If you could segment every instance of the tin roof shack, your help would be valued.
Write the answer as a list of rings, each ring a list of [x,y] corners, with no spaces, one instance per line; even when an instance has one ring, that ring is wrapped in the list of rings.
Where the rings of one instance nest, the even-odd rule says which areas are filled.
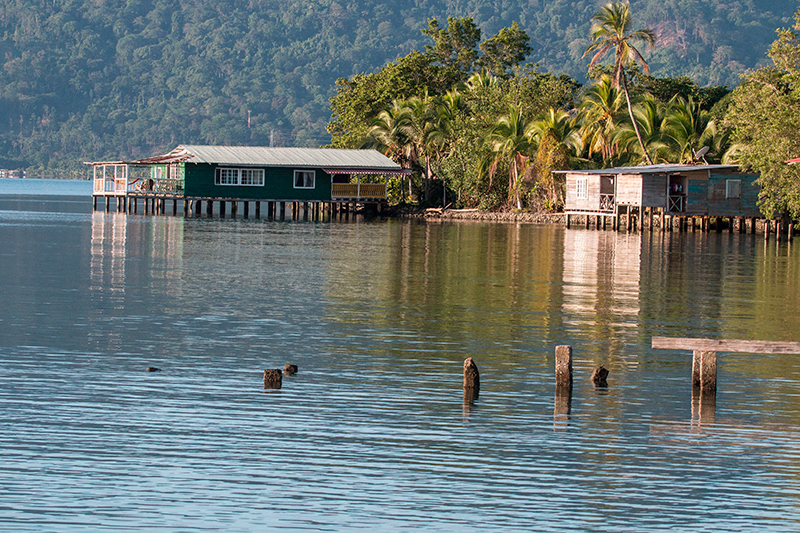
[[[760,189],[756,181],[758,176],[740,172],[737,165],[654,165],[637,167],[621,167],[598,170],[581,170],[555,171],[565,175],[566,183],[565,213],[571,214],[619,216],[623,211],[627,214],[636,211],[642,216],[644,209],[657,210],[662,214],[681,216],[724,217],[761,217],[757,202]]]
[[[386,197],[386,183],[360,183],[363,175],[396,175],[408,172],[379,152],[371,150],[291,148],[207,146],[197,145],[182,145],[165,154],[134,161],[105,161],[86,163],[93,166],[95,196],[142,196],[159,195],[171,198],[187,198],[298,201],[383,201]]]

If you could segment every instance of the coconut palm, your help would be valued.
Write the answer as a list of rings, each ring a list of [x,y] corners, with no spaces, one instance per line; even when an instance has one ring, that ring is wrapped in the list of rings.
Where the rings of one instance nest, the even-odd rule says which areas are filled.
[[[714,143],[714,139],[716,131],[715,125],[708,111],[702,109],[700,105],[691,98],[687,100],[677,96],[668,103],[669,114],[665,120],[665,130],[674,145],[676,153],[676,162],[693,164],[699,162],[695,152],[705,146],[711,147]]]
[[[405,168],[418,164],[418,157],[411,139],[408,133],[411,117],[407,106],[404,101],[395,100],[390,106],[379,112],[373,121],[366,140],[361,148],[377,148]],[[409,199],[413,196],[411,175],[408,179],[408,194]]]
[[[590,158],[596,153],[600,153],[605,164],[609,164],[618,153],[619,147],[614,135],[624,119],[624,102],[623,95],[608,76],[603,76],[592,84],[580,102],[578,119],[582,141]]]
[[[529,159],[529,154],[534,146],[531,137],[532,121],[525,119],[519,106],[510,106],[508,114],[501,117],[489,132],[485,141],[492,153],[494,158],[488,166],[488,172],[491,180],[495,173],[499,162],[507,159],[509,167],[509,183],[508,187],[509,201],[513,201],[518,209],[522,209],[522,201],[519,189],[519,179],[524,171]]]
[[[648,94],[639,98],[634,104],[634,113],[643,142],[653,161],[657,163],[665,163],[674,160],[672,140],[666,131],[666,119],[668,115],[666,106],[656,98]],[[638,144],[638,138],[632,125],[627,121],[619,127],[615,137],[621,150],[632,156],[629,161],[635,157],[641,157],[640,164],[644,159],[644,155],[641,151]]]
[[[581,145],[581,138],[573,117],[564,110],[550,108],[535,119],[531,126],[531,133],[537,147],[536,158],[533,167],[539,181],[544,184],[547,189],[551,205],[555,207],[555,202],[562,199],[552,171],[570,168]]]
[[[587,48],[583,55],[594,54],[589,65],[590,70],[602,58],[613,49],[614,54],[613,77],[614,86],[622,88],[625,95],[631,122],[639,142],[642,151],[648,163],[653,164],[644,144],[634,115],[625,72],[625,66],[637,63],[641,65],[645,73],[649,73],[649,65],[634,45],[637,41],[653,47],[655,40],[655,36],[651,29],[642,29],[631,31],[631,18],[630,7],[627,2],[614,1],[605,5],[592,17],[593,25],[591,29],[592,44]]]

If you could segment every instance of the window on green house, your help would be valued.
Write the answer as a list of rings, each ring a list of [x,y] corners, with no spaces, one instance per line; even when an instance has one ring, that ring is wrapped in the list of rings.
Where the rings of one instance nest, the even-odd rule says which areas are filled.
[[[315,188],[315,171],[303,170],[294,170],[294,188],[298,188],[311,189]]]
[[[222,185],[249,186],[264,186],[264,181],[265,171],[262,169],[238,168],[217,167],[215,177],[215,185]]]

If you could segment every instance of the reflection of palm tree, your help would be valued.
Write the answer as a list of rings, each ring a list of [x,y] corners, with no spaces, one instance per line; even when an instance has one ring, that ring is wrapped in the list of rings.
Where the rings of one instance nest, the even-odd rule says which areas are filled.
[[[630,7],[627,2],[614,1],[607,4],[597,13],[592,17],[593,25],[591,31],[592,44],[586,49],[584,55],[594,53],[589,66],[591,68],[607,53],[613,49],[615,56],[613,70],[614,86],[622,88],[625,95],[631,121],[642,151],[648,163],[653,164],[643,141],[633,112],[624,68],[631,63],[637,63],[641,65],[645,73],[649,73],[649,66],[633,43],[640,41],[651,46],[655,43],[654,33],[647,28],[630,32],[631,20]]]
[[[533,146],[531,139],[531,133],[532,121],[525,121],[519,106],[511,106],[507,115],[501,117],[486,137],[486,143],[494,155],[494,159],[489,167],[490,179],[494,174],[500,161],[508,159],[509,167],[509,201],[513,201],[518,209],[522,209],[522,202],[519,187],[519,177],[524,170],[528,159],[528,154]]]
[[[621,92],[613,84],[609,76],[603,76],[593,84],[582,99],[579,111],[581,127],[581,135],[589,157],[599,152],[607,165],[618,152],[618,147],[615,141],[615,133],[622,119],[623,107],[623,100]]]

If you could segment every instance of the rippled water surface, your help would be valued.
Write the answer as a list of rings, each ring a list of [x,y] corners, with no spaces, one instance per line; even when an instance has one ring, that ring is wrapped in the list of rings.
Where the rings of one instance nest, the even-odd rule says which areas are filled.
[[[795,355],[720,354],[717,402],[692,402],[690,354],[650,349],[653,335],[800,341],[800,245],[737,234],[630,234],[534,225],[350,220],[321,223],[92,213],[89,196],[40,196],[0,189],[0,529],[55,531],[114,529],[212,530],[641,531],[797,531],[800,513],[800,363]],[[554,396],[554,346],[573,345],[575,384],[568,414]],[[481,372],[481,396],[470,406],[462,397],[462,363],[473,356]],[[299,374],[284,377],[282,389],[264,390],[262,373],[285,363],[298,364]],[[588,377],[598,363],[610,369],[608,389],[594,389]]]

